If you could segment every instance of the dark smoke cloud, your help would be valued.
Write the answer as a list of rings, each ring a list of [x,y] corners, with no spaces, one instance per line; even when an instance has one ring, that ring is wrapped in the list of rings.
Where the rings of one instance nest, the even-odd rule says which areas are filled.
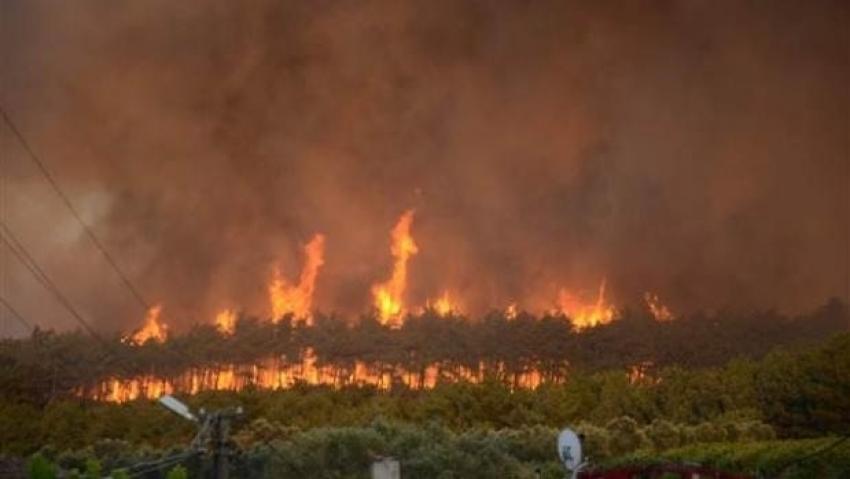
[[[265,284],[276,264],[294,278],[300,267],[300,248],[316,231],[327,234],[326,263],[319,278],[316,305],[349,314],[369,307],[369,285],[389,275],[388,233],[399,214],[409,206],[418,209],[413,231],[421,251],[412,261],[410,302],[418,304],[448,288],[462,295],[468,309],[478,312],[516,300],[532,308],[550,304],[560,286],[593,292],[603,276],[615,301],[634,304],[645,290],[657,291],[677,312],[726,306],[807,309],[833,295],[847,297],[848,215],[848,3],[843,1],[481,2],[178,1],[154,0],[143,2],[17,0],[0,3],[0,53],[3,59],[0,99],[142,292],[165,305],[172,323],[201,322],[226,305],[266,314]],[[138,323],[142,315],[3,128],[4,215],[80,307],[103,327],[124,328]],[[33,317],[60,327],[71,324],[3,250],[3,292]]]

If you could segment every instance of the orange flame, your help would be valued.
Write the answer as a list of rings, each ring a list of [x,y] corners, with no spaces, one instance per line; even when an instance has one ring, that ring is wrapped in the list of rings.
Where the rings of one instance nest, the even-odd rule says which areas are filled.
[[[418,249],[410,233],[410,229],[414,216],[414,210],[408,210],[400,218],[391,233],[391,253],[394,259],[393,273],[388,281],[374,285],[372,291],[374,298],[374,305],[377,310],[381,323],[398,325],[404,313],[404,306],[403,297],[407,284],[407,263],[410,257],[418,253]]]
[[[162,309],[161,305],[155,305],[149,309],[143,327],[130,336],[124,338],[125,342],[137,344],[142,344],[150,340],[161,342],[167,338],[167,326],[159,321],[159,317]]]
[[[453,313],[459,312],[459,307],[452,299],[447,290],[435,301],[429,301],[427,304],[427,308],[435,312],[438,316],[445,317]]]
[[[577,328],[585,328],[608,323],[614,319],[616,310],[613,306],[607,303],[605,299],[606,281],[603,279],[599,287],[596,299],[594,303],[585,303],[579,297],[564,289],[559,292],[558,305],[558,310],[571,319]]]
[[[482,361],[477,365],[462,366],[451,371],[439,364],[429,364],[422,370],[410,371],[398,366],[388,369],[383,366],[370,365],[358,360],[351,367],[341,368],[319,364],[313,351],[308,348],[301,360],[294,363],[283,363],[273,357],[253,364],[223,364],[208,368],[192,368],[179,375],[162,378],[151,375],[143,375],[130,378],[109,378],[101,382],[92,390],[79,392],[97,399],[116,402],[124,402],[140,398],[155,399],[162,395],[175,393],[196,394],[202,391],[219,390],[239,391],[247,387],[266,389],[290,388],[300,383],[338,387],[349,385],[371,385],[382,390],[388,390],[400,382],[410,388],[419,390],[432,388],[442,381],[463,381],[479,383],[489,377],[501,376],[507,379],[504,363],[488,364]],[[514,387],[533,389],[543,382],[544,378],[538,370],[530,369],[510,378]]]
[[[310,324],[312,319],[312,299],[319,268],[324,264],[324,235],[316,234],[304,248],[306,260],[297,285],[290,284],[287,280],[281,277],[279,269],[275,271],[275,276],[268,288],[274,321],[280,320],[283,316],[290,314]]]
[[[221,310],[216,316],[215,321],[216,326],[220,332],[226,335],[232,335],[235,333],[236,313],[230,309]]]
[[[675,318],[669,308],[661,302],[659,297],[657,294],[646,292],[644,298],[649,311],[655,319],[657,321],[669,321]]]
[[[516,318],[518,314],[518,306],[516,302],[511,302],[504,311],[504,314],[507,319],[512,320]]]

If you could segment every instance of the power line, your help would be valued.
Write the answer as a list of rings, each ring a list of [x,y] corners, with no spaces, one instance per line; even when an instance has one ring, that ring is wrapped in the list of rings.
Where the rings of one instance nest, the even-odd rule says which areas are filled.
[[[121,355],[116,351],[115,346],[105,339],[88,323],[40,266],[2,220],[0,220],[0,238],[17,258],[30,272],[57,300],[85,330],[101,344],[108,355],[121,362]],[[142,369],[136,364],[132,364],[137,373],[141,373]],[[191,359],[181,354],[180,358]]]
[[[844,435],[846,436],[840,436],[830,444],[799,458],[794,458],[776,468],[776,477],[781,477],[783,473],[793,465],[800,464],[814,457],[824,454],[837,447],[846,441],[850,440],[850,436]]]
[[[7,308],[12,314],[30,333],[36,328],[32,324],[23,317],[1,294],[0,296],[0,303]]]
[[[128,474],[131,477],[140,477],[159,470],[174,466],[190,458],[199,454],[199,452],[194,450],[180,453],[147,463],[141,463],[133,466],[129,469],[134,471]]]
[[[22,145],[29,157],[38,168],[56,193],[75,218],[80,224],[88,237],[100,252],[128,290],[130,291],[132,295],[146,311],[150,309],[150,305],[140,293],[91,229],[82,218],[80,214],[41,160],[31,147],[2,106],[0,106],[0,114],[14,135]]]
[[[59,302],[63,306],[67,309],[75,320],[90,334],[103,344],[108,347],[108,342],[99,335],[94,329],[82,316],[73,305],[61,292],[56,285],[43,270],[20,242],[2,220],[0,220],[0,229],[2,232],[0,239],[9,246],[10,250],[20,261],[36,278]]]
[[[18,259],[30,272],[69,312],[74,319],[82,325],[84,329],[103,345],[116,359],[120,359],[120,355],[115,351],[114,347],[95,330],[83,317],[39,265],[4,222],[0,219],[0,241],[4,242]],[[190,364],[194,362],[193,358],[179,349],[165,348],[173,357],[178,358]]]
[[[37,329],[28,321],[0,294],[0,304],[4,305],[28,330],[29,333],[33,333]],[[61,370],[66,376],[71,376],[70,371],[62,361],[53,363],[53,369],[51,382],[55,382],[57,369]]]
[[[30,272],[39,283],[50,292],[50,286],[47,278],[43,275],[39,274],[39,270],[32,259],[25,250],[24,251],[17,240],[4,224],[0,228],[0,239],[9,249],[13,254]]]
[[[150,310],[150,305],[132,283],[82,217],[41,160],[31,147],[2,106],[0,106],[0,114],[15,136],[56,193],[83,229],[88,237],[101,253],[125,286],[146,312]],[[88,332],[105,346],[110,352],[115,353],[110,344],[98,334],[58,289],[55,284],[44,272],[33,258],[14,236],[4,223],[0,221],[3,231],[12,239],[11,243],[4,237],[2,238],[18,258],[30,271],[58,300],[84,328]],[[193,359],[181,351],[168,349],[173,355],[191,363]]]
[[[29,333],[33,333],[37,327],[34,327],[32,323],[25,319],[23,315],[22,315],[0,294],[0,304],[6,307],[19,322],[26,327]],[[56,365],[60,369],[65,373],[69,372],[65,365],[61,361]],[[55,376],[55,369],[54,374]]]
[[[83,317],[39,265],[4,222],[0,219],[0,241],[4,242],[18,259],[30,272],[69,312],[76,321],[82,325],[84,329],[103,345],[115,359],[120,359],[120,356],[109,342],[100,335],[94,329]],[[195,360],[180,349],[165,348],[173,357],[181,359],[189,364]]]

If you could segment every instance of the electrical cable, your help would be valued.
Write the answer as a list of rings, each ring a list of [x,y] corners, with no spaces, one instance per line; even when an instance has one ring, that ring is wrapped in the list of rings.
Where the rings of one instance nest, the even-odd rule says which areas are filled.
[[[77,221],[81,226],[88,237],[97,248],[121,280],[124,285],[143,308],[146,313],[150,310],[150,305],[120,268],[117,263],[88,225],[83,221],[82,217],[43,162],[34,151],[23,135],[12,120],[4,108],[0,104],[0,114],[9,128],[24,148],[30,158]],[[82,317],[57,289],[54,282],[50,280],[29,254],[22,254],[28,260],[21,260],[25,263],[30,263],[27,267],[57,298],[71,313],[74,318],[91,334],[104,344],[106,343]],[[169,350],[170,352],[191,364],[193,359],[181,351]],[[20,251],[26,253],[20,242],[15,241]],[[8,228],[3,223],[3,229],[14,238]],[[22,255],[16,255],[20,260]]]
[[[23,135],[12,120],[4,108],[0,104],[0,114],[14,135],[22,145],[29,157],[38,168],[57,195],[82,227],[86,235],[97,248],[131,294],[146,311],[150,309],[150,305],[119,266],[115,260],[82,217],[43,162],[34,151]]]
[[[131,471],[140,467],[140,469],[131,473],[127,472],[129,477],[139,477],[155,471],[159,470],[178,464],[183,461],[192,457],[199,453],[196,451],[190,451],[163,458],[159,460],[146,463],[142,463],[135,465],[130,468]]]
[[[10,250],[33,276],[46,288],[83,328],[103,346],[107,353],[120,363],[122,356],[116,351],[115,346],[98,333],[59,289],[49,276],[43,270],[21,242],[17,238],[4,222],[0,219],[0,239],[8,246]],[[168,349],[174,356],[191,362],[191,358],[181,352]],[[133,364],[132,369],[139,374],[143,374],[144,370],[137,364]]]
[[[793,465],[800,464],[812,458],[823,454],[837,447],[846,441],[850,439],[850,436],[841,436],[830,444],[818,450],[816,450],[804,456],[790,460],[786,463],[776,468],[776,477],[781,477],[784,472]]]
[[[56,285],[38,264],[3,221],[0,219],[0,229],[2,232],[0,239],[9,246],[10,250],[21,262],[57,300],[85,330],[103,344],[108,345],[107,341],[95,331],[93,327],[88,323]]]
[[[15,318],[31,333],[36,328],[32,324],[21,315],[1,294],[0,297],[0,304],[6,307],[6,309],[10,311]]]

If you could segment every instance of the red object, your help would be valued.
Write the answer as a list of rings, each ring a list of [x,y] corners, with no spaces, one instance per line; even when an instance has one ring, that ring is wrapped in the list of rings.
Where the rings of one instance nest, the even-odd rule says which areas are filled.
[[[715,470],[700,466],[691,466],[670,464],[668,465],[661,465],[612,469],[604,471],[587,471],[579,473],[579,479],[649,479],[658,478],[667,473],[674,473],[679,475],[684,479],[752,479],[752,476],[739,473],[731,473]]]

